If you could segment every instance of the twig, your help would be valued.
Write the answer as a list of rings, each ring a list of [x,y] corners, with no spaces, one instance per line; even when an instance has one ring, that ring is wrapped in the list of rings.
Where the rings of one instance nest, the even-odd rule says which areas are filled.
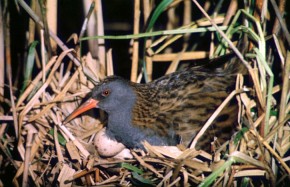
[[[86,30],[88,23],[89,20],[92,14],[95,7],[95,2],[94,0],[91,4],[91,5],[84,21],[79,35],[78,41],[79,43],[79,38],[83,37],[84,34]]]

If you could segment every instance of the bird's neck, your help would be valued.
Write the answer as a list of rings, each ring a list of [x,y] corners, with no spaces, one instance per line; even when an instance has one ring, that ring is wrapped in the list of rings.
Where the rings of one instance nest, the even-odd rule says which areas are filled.
[[[118,106],[119,107],[112,111],[108,111],[108,129],[112,131],[116,131],[117,130],[130,128],[132,116],[132,110],[135,103],[136,97],[137,96],[133,95],[132,96],[127,98],[127,100],[124,100],[122,105]]]
[[[120,126],[124,127],[130,123],[131,123],[131,110],[121,109],[123,110],[116,111],[109,114],[108,121],[108,127],[111,128],[116,128],[116,126]]]
[[[132,114],[131,110],[125,109],[123,109],[110,114],[109,113],[107,129],[107,134],[109,137],[114,139],[122,143],[128,148],[141,148],[142,146],[140,142],[137,140],[142,139],[143,135],[141,131],[138,130],[132,123]]]

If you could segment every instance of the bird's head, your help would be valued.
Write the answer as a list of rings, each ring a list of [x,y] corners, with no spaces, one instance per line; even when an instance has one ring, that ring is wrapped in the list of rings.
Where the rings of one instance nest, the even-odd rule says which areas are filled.
[[[99,108],[105,111],[109,114],[115,112],[126,110],[130,110],[133,106],[135,101],[136,96],[129,82],[119,77],[113,76],[107,78],[100,83],[92,90],[90,98],[71,114],[64,120],[63,125],[79,115],[90,109],[95,108]]]

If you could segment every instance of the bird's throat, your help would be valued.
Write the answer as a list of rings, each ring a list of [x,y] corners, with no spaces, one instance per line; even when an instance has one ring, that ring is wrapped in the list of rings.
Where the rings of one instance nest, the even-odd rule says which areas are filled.
[[[128,128],[130,127],[131,119],[131,111],[130,111],[122,110],[124,111],[116,112],[112,112],[109,114],[108,121],[108,128],[111,129]]]

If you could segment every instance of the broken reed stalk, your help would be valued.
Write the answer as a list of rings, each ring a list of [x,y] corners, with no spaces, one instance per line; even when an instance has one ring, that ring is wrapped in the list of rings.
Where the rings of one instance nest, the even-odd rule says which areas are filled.
[[[146,69],[148,81],[152,81],[153,68],[153,64],[152,57],[148,55],[145,55],[146,67]],[[149,17],[152,10],[152,8],[149,0],[145,0],[144,2],[143,0],[143,11],[144,23],[148,23],[150,17]],[[147,49],[151,45],[152,41],[151,37],[146,39],[145,48]]]
[[[137,79],[139,55],[139,40],[137,39],[132,39],[133,43],[132,50],[132,58],[131,75],[131,81],[136,83]],[[133,26],[134,24],[133,30],[133,34],[137,34],[139,33],[140,21],[140,0],[134,0],[134,17]]]
[[[107,53],[106,54],[107,63],[106,63],[107,65],[107,69],[106,67],[107,71],[107,76],[111,76],[114,75],[113,63],[112,50],[113,49],[109,49]]]
[[[34,127],[29,127],[31,128],[26,128],[28,129],[27,133],[26,144],[25,154],[24,161],[24,170],[23,175],[22,186],[25,187],[28,185],[28,181],[29,167],[31,163],[30,157],[31,153],[32,143],[33,145],[34,134],[36,133],[36,129],[35,131]],[[34,130],[31,129],[33,128]]]

